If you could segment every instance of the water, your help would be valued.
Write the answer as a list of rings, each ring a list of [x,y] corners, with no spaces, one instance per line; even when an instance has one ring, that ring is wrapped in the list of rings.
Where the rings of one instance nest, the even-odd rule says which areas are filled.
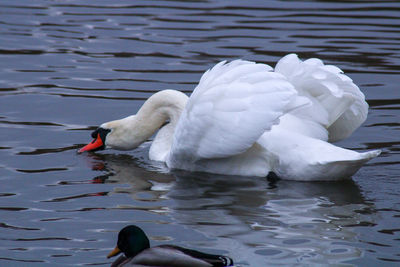
[[[239,266],[314,265],[398,266],[400,259],[400,155],[400,96],[399,92],[400,56],[400,4],[396,1],[90,1],[17,1],[1,0],[0,8],[0,266],[45,266],[108,265],[111,261],[104,257],[115,246],[116,233],[127,224],[137,224],[147,232],[153,245],[170,243],[214,253],[223,253],[233,257]],[[279,58],[293,51],[303,58],[318,57],[343,69],[362,89],[370,105],[369,120],[350,138],[341,142],[341,146],[361,151],[378,148],[383,150],[382,155],[365,166],[349,182],[329,183],[305,183],[282,181],[272,184],[262,178],[170,173],[161,165],[150,162],[147,157],[148,143],[136,151],[121,153],[110,151],[94,154],[77,155],[75,151],[90,139],[89,134],[100,123],[135,113],[145,99],[158,90],[172,88],[190,93],[205,70],[220,60],[242,58],[274,65]]]

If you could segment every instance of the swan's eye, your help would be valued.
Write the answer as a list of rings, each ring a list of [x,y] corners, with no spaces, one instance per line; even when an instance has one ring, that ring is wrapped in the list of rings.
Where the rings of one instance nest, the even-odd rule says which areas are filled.
[[[96,138],[98,133],[99,128],[97,129],[91,133],[91,137],[94,138]]]
[[[91,133],[91,137],[93,138],[97,138],[98,136],[99,134],[100,136],[100,137],[103,141],[104,142],[106,137],[109,132],[111,132],[111,130],[109,129],[105,129],[100,127],[98,128],[94,131]]]

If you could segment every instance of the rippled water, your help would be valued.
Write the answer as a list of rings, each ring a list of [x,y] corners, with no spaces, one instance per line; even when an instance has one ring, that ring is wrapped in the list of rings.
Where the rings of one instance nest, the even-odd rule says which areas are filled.
[[[214,253],[224,253],[234,258],[238,266],[301,265],[334,264],[368,266],[397,266],[400,261],[400,92],[400,4],[395,1],[105,1],[1,0],[0,8],[0,266],[17,266],[109,265],[105,256],[115,244],[116,234],[123,226],[133,223],[142,226],[154,244],[171,243]],[[270,183],[263,178],[172,173],[147,159],[148,143],[135,151],[127,153],[106,152],[94,154],[77,155],[75,150],[89,140],[90,131],[100,123],[135,113],[145,99],[157,90],[171,88],[190,93],[205,70],[220,60],[242,58],[274,65],[281,56],[293,52],[298,53],[301,58],[318,57],[341,68],[362,88],[370,105],[368,121],[350,138],[339,145],[360,150],[380,148],[384,153],[358,172],[351,181],[335,183],[304,183],[284,181]]]

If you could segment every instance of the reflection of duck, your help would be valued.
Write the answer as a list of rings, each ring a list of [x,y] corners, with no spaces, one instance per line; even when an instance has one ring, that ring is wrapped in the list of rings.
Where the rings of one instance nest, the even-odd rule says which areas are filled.
[[[151,266],[155,267],[159,266],[180,267],[184,267],[188,266],[195,267],[214,267],[233,266],[233,261],[229,257],[218,255],[208,254],[193,250],[171,245],[163,245],[150,248],[150,242],[143,230],[134,225],[124,227],[119,233],[117,245],[113,251],[109,253],[108,258],[115,256],[122,252],[124,253],[124,256],[120,256],[111,266]]]
[[[137,114],[123,119],[102,124],[92,135],[96,139],[79,152],[102,149],[106,147],[122,150],[134,149],[158,131],[149,152],[150,159],[165,162],[169,168],[233,175],[266,176],[271,170],[281,178],[296,180],[336,180],[350,177],[367,161],[380,154],[378,150],[363,153],[359,153],[332,145],[328,141],[336,141],[346,138],[366,120],[368,106],[363,95],[355,84],[336,67],[328,65],[317,59],[299,60],[296,55],[292,54],[280,59],[274,71],[268,65],[239,60],[228,63],[221,62],[205,73],[189,99],[183,93],[173,90],[167,90],[156,93],[145,102]]]

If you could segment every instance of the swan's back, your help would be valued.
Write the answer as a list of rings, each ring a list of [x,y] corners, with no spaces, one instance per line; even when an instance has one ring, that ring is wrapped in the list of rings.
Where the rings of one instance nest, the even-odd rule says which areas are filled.
[[[206,159],[219,159],[231,157],[242,153],[251,148],[264,132],[270,130],[273,125],[279,122],[279,117],[297,106],[304,104],[297,100],[297,93],[293,87],[282,74],[273,72],[270,66],[242,60],[237,60],[229,63],[221,62],[205,73],[189,99],[176,127],[171,150],[167,164],[173,168],[196,170],[194,162]]]
[[[170,152],[167,158],[167,165],[171,168],[226,174],[263,176],[272,171],[279,173],[283,178],[301,180],[330,180],[341,179],[353,174],[368,160],[379,155],[380,151],[360,153],[340,148],[328,143],[346,138],[365,121],[369,109],[364,96],[356,85],[337,67],[323,64],[320,59],[299,60],[297,55],[291,54],[279,60],[274,71],[270,66],[242,60],[233,61],[229,63],[221,62],[204,74],[191,96],[179,119],[174,135]]]
[[[364,95],[348,76],[346,76],[338,67],[331,65],[325,65],[321,60],[314,58],[302,61],[293,53],[282,58],[276,65],[275,71],[284,75],[291,84],[293,84],[299,95],[306,96],[313,104],[296,111],[295,115],[305,121],[311,120],[327,129],[329,133],[329,141],[332,142],[344,139],[351,135],[367,118],[368,108]]]

